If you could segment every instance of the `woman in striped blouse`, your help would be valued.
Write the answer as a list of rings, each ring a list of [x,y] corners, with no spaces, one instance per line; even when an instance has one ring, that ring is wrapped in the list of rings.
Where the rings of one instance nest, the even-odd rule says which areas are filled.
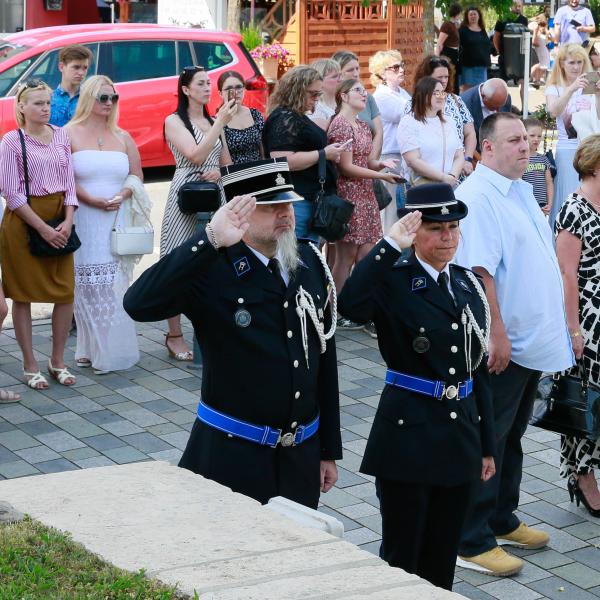
[[[64,351],[73,315],[74,277],[74,263],[72,254],[53,257],[36,257],[29,252],[27,225],[36,230],[45,241],[54,248],[64,247],[70,236],[77,204],[69,138],[64,131],[49,124],[51,89],[40,80],[29,80],[17,93],[15,105],[15,118],[24,136],[27,158],[30,198],[26,195],[23,155],[18,129],[7,133],[0,143],[0,190],[8,203],[0,229],[0,250],[4,292],[14,302],[12,311],[16,337],[23,355],[24,374],[27,385],[34,389],[48,389],[48,381],[40,371],[33,351],[31,313],[31,302],[53,303],[52,326],[52,349],[47,369],[50,376],[62,385],[72,386],[77,380],[67,369],[64,362]],[[63,219],[55,229],[44,222],[53,219]]]

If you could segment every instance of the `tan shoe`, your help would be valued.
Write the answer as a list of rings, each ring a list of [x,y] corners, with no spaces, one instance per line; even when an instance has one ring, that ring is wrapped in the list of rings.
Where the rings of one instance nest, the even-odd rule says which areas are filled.
[[[502,536],[496,536],[496,538],[498,545],[508,545],[526,549],[538,549],[547,545],[550,539],[549,535],[545,532],[528,527],[525,523],[521,522],[517,529],[509,533]]]
[[[496,547],[477,556],[467,557],[458,556],[457,561],[457,566],[471,570],[487,574],[501,577],[514,575],[523,569],[523,561],[520,559],[509,554],[500,547]]]

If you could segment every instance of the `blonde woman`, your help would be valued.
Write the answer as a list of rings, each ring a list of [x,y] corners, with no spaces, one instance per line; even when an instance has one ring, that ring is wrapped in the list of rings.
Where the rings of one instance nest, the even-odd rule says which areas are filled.
[[[338,63],[331,59],[319,59],[311,64],[311,67],[315,69],[321,76],[323,81],[322,89],[323,93],[322,97],[318,100],[312,113],[308,113],[309,118],[312,120],[326,131],[335,113],[336,107],[336,102],[335,98],[336,90],[340,80],[340,68]]]
[[[311,121],[307,113],[314,111],[317,101],[321,98],[323,84],[321,75],[314,68],[304,65],[299,65],[286,72],[279,82],[269,101],[268,115],[263,132],[263,144],[266,156],[287,158],[295,191],[304,197],[303,201],[294,202],[296,237],[310,238],[317,242],[319,237],[310,231],[310,222],[313,212],[315,199],[321,188],[318,175],[318,165],[321,155],[326,159],[326,177],[324,188],[326,193],[335,193],[336,177],[331,163],[339,162],[342,148],[340,144],[327,144],[327,135],[323,129]]]
[[[405,66],[400,50],[384,50],[376,52],[369,60],[369,70],[371,74],[371,84],[376,88],[373,97],[377,103],[380,113],[383,129],[383,143],[381,157],[382,162],[393,158],[399,162],[396,172],[401,173],[401,156],[396,134],[399,123],[405,112],[406,105],[410,102],[411,96],[403,87],[405,80]],[[397,209],[403,207],[404,189],[400,189],[400,204],[393,201],[380,213],[384,235],[388,232],[397,219]],[[404,188],[404,184],[394,184],[387,182],[384,184],[394,199],[396,199],[398,185]]]
[[[13,302],[12,313],[16,337],[22,353],[25,381],[31,389],[41,390],[49,387],[46,377],[41,373],[33,350],[31,312],[31,302],[54,303],[52,318],[52,348],[47,367],[49,375],[61,385],[71,386],[77,381],[64,364],[64,351],[72,320],[74,288],[74,268],[73,253],[49,258],[33,256],[29,250],[27,225],[35,229],[50,246],[57,249],[65,246],[71,234],[77,201],[71,158],[70,140],[64,130],[49,125],[51,89],[40,80],[30,80],[20,87],[15,98],[15,116],[19,129],[7,132],[0,143],[0,189],[7,202],[0,230],[0,250],[4,292]],[[23,155],[19,130],[23,135],[28,164],[29,202],[26,191]],[[62,219],[58,226],[52,227],[45,222],[54,219]]]
[[[93,367],[97,374],[127,369],[139,361],[139,351],[134,323],[124,311],[122,304],[124,294],[129,285],[129,278],[120,257],[111,253],[111,231],[117,218],[121,221],[131,209],[132,188],[125,184],[128,176],[134,175],[141,181],[143,177],[139,152],[130,135],[118,127],[118,95],[111,80],[107,76],[98,75],[88,78],[81,88],[77,108],[73,118],[65,128],[70,138],[77,195],[80,205],[76,218],[76,226],[82,241],[81,247],[75,254],[75,315],[77,326],[76,364],[80,367]]]
[[[583,88],[588,84],[586,73],[592,70],[587,51],[578,44],[568,44],[560,46],[554,65],[548,77],[546,89],[546,106],[550,115],[556,118],[558,131],[558,140],[556,150],[556,157],[557,175],[555,181],[555,196],[549,219],[552,226],[563,202],[579,185],[579,178],[573,165],[573,161],[578,144],[577,133],[572,124],[572,115],[580,111],[588,111],[592,104],[589,97],[583,95]]]

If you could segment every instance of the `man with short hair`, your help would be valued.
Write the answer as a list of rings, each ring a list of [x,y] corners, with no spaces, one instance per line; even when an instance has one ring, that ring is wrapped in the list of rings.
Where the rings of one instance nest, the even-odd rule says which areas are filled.
[[[477,138],[477,152],[480,152],[479,130],[484,118],[497,112],[510,112],[512,105],[507,85],[504,80],[497,78],[492,78],[477,86],[469,89],[460,95],[472,115]]]
[[[93,55],[90,49],[81,45],[71,45],[60,49],[58,67],[61,74],[61,82],[52,94],[50,124],[61,127],[67,124],[75,113],[79,97],[79,89],[87,74],[89,66],[93,59]]]
[[[491,314],[488,364],[493,397],[497,445],[496,476],[488,482],[480,484],[464,528],[459,549],[458,566],[497,576],[509,576],[521,570],[523,561],[503,551],[501,544],[527,549],[541,548],[547,544],[549,536],[522,523],[514,513],[518,506],[523,460],[521,440],[528,424],[541,372],[559,372],[573,365],[573,355],[565,315],[562,279],[553,244],[552,233],[534,198],[532,186],[521,179],[530,159],[527,134],[522,122],[513,113],[496,113],[486,118],[481,127],[482,158],[473,174],[456,189],[455,196],[467,204],[469,212],[461,228],[461,244],[456,262],[477,272],[483,278]]]
[[[296,243],[292,202],[303,199],[293,192],[286,158],[223,167],[222,180],[228,203],[216,212],[204,231],[178,247],[145,272],[128,291],[123,302],[128,313],[137,321],[157,321],[182,313],[191,320],[203,354],[202,392],[196,420],[179,465],[264,503],[279,495],[316,509],[320,491],[328,491],[338,478],[335,460],[342,456],[335,340],[335,302],[333,280],[318,248],[307,243]],[[251,191],[256,198],[237,194]]]
[[[595,23],[590,9],[579,4],[579,0],[568,0],[567,4],[563,5],[556,11],[554,19],[554,38],[560,44],[576,43],[581,44],[585,42],[595,30]]]

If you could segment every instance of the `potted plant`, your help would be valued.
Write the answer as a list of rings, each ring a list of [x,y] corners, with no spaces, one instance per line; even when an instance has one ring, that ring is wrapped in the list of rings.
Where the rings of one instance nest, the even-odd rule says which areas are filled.
[[[287,68],[290,64],[290,52],[280,44],[274,43],[275,44],[262,45],[255,48],[250,52],[251,56],[255,59],[259,68],[266,79],[273,81],[277,79],[280,66]]]

